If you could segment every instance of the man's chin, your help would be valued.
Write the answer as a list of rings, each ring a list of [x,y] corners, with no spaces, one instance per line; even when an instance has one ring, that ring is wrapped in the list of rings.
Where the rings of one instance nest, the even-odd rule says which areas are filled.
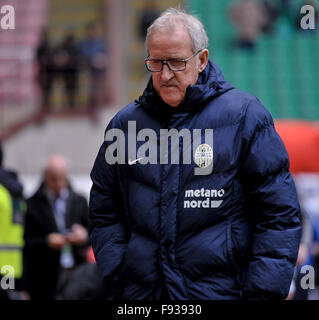
[[[172,107],[178,107],[180,105],[181,101],[178,99],[172,97],[162,96],[161,95],[162,100],[168,105]]]
[[[164,100],[165,103],[171,107],[177,107],[181,104],[179,103],[167,101]]]

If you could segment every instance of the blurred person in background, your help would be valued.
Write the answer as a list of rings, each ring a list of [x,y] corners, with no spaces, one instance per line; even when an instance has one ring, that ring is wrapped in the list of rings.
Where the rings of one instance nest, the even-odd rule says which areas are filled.
[[[241,49],[254,50],[257,42],[263,31],[264,26],[267,25],[268,16],[264,6],[259,2],[254,1],[256,0],[239,0],[237,3],[233,4],[229,7],[229,15],[230,19],[237,29],[238,33],[238,38],[236,42],[236,46]]]
[[[256,97],[236,89],[225,80],[219,67],[209,58],[208,41],[205,29],[197,18],[178,9],[171,8],[162,13],[148,29],[146,40],[147,54],[144,65],[151,73],[148,84],[141,96],[123,109],[111,120],[106,129],[105,138],[98,153],[91,174],[93,184],[90,195],[90,237],[96,260],[103,276],[111,299],[135,300],[258,299],[285,299],[288,293],[297,257],[301,231],[300,220],[300,210],[295,187],[289,168],[289,159],[283,143],[275,130],[272,116]],[[181,132],[194,132],[193,128],[200,130],[199,138],[186,142]],[[186,162],[179,157],[186,150],[190,151],[190,159]],[[210,137],[205,136],[208,128],[212,131]],[[119,158],[114,159],[115,148]],[[177,137],[172,133],[177,131]]]
[[[289,156],[290,162],[290,166],[295,181],[302,214],[302,235],[296,265],[294,280],[289,298],[297,300],[319,299],[319,287],[319,193],[319,125],[311,121],[297,120],[276,120],[276,128],[286,146]],[[300,272],[302,267],[306,265],[314,266],[315,276],[315,289],[306,289],[301,286],[301,281],[306,275]]]
[[[106,295],[106,294],[103,282],[103,277],[101,273],[96,264],[96,263],[92,247],[90,247],[87,252],[87,262],[82,264],[74,271],[64,287],[62,296],[63,300],[104,300]]]
[[[94,22],[89,22],[86,27],[86,35],[84,39],[80,41],[79,46],[79,51],[80,57],[84,66],[88,69],[89,75],[90,86],[89,90],[88,105],[89,110],[93,110],[101,104],[105,98],[105,92],[107,91],[106,82],[106,74],[108,65],[108,61],[107,48],[106,40],[102,38],[100,28],[98,24]]]
[[[262,31],[267,34],[273,34],[275,30],[275,26],[279,15],[279,9],[276,5],[276,3],[272,0],[263,0],[262,4],[263,4],[265,11],[266,16],[267,16],[265,20],[265,24],[262,28]]]
[[[74,270],[78,266],[86,261],[86,255],[88,247],[88,208],[86,199],[74,192],[68,180],[68,166],[65,158],[59,155],[53,155],[48,159],[43,176],[43,181],[37,191],[31,198],[27,200],[28,208],[26,216],[25,235],[25,257],[27,272],[27,279],[26,283],[31,299],[44,300],[60,299],[63,292],[63,287]]]
[[[36,55],[38,66],[38,80],[39,86],[41,90],[41,106],[44,111],[50,110],[51,104],[50,97],[53,83],[57,75],[57,71],[54,59],[55,51],[49,40],[48,34],[47,30],[43,30],[37,50]]]
[[[23,274],[24,270],[23,265],[23,250],[24,242],[23,237],[26,208],[26,204],[23,197],[23,185],[19,182],[17,174],[13,171],[3,168],[2,164],[3,158],[3,151],[1,141],[0,142],[0,283],[1,285],[3,280],[9,287],[4,289],[0,284],[0,296],[0,300],[23,299],[23,289],[24,291]],[[14,274],[9,276],[7,272],[11,271],[6,267],[12,268]],[[8,276],[12,279],[3,279],[3,277],[7,277]],[[10,282],[13,284],[14,288],[9,286]]]
[[[55,63],[57,67],[58,73],[64,83],[64,85],[67,101],[67,107],[72,109],[75,107],[76,97],[76,91],[78,87],[78,74],[80,65],[79,64],[80,62],[78,46],[76,42],[74,31],[73,29],[69,29],[66,33],[61,42],[58,46],[56,52],[55,59]]]
[[[310,174],[300,173],[296,176],[295,180],[301,207],[303,214],[303,234],[298,254],[295,285],[296,289],[293,298],[295,300],[319,300],[319,173],[313,173]],[[300,272],[303,266],[312,266],[314,269],[314,288],[306,288],[301,286],[303,277],[306,275]]]
[[[143,7],[140,14],[139,27],[139,35],[142,42],[144,43],[145,38],[147,33],[147,29],[160,14],[160,12],[157,6],[156,0],[145,0],[143,4]]]

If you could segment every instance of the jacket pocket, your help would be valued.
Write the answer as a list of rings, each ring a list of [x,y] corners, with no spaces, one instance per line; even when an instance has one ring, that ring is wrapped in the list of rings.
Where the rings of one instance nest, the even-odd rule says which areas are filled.
[[[227,224],[226,235],[226,241],[228,260],[230,265],[230,269],[232,272],[237,274],[238,272],[238,267],[235,260],[236,253],[238,249],[232,238],[232,224],[230,223]]]

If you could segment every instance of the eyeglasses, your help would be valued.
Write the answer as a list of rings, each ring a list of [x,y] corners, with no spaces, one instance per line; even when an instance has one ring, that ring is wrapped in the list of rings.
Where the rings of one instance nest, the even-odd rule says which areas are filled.
[[[183,71],[186,69],[186,65],[189,60],[194,57],[201,51],[204,49],[200,49],[196,53],[185,59],[169,59],[165,60],[155,59],[151,59],[147,58],[144,60],[146,68],[151,72],[161,72],[163,68],[164,64],[167,65],[170,70],[174,72]]]

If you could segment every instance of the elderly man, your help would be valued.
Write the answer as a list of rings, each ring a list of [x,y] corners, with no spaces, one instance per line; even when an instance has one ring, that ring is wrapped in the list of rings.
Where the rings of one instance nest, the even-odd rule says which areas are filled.
[[[118,113],[110,122],[91,174],[93,184],[90,197],[91,238],[97,263],[103,274],[111,299],[264,299],[283,298],[287,296],[297,256],[300,233],[299,206],[293,181],[289,171],[289,161],[284,145],[275,130],[270,114],[254,96],[236,89],[225,81],[219,68],[210,60],[206,33],[201,22],[194,17],[176,9],[168,9],[148,29],[146,40],[148,55],[144,62],[152,75],[142,96]]]
[[[73,191],[68,181],[68,168],[66,160],[61,155],[53,155],[48,159],[44,174],[44,179],[40,187],[34,195],[27,201],[28,209],[26,216],[25,235],[25,256],[27,271],[27,288],[32,299],[53,299],[57,298],[60,290],[60,284],[58,289],[58,283],[63,284],[77,265],[85,261],[88,242],[88,208],[86,199]]]

